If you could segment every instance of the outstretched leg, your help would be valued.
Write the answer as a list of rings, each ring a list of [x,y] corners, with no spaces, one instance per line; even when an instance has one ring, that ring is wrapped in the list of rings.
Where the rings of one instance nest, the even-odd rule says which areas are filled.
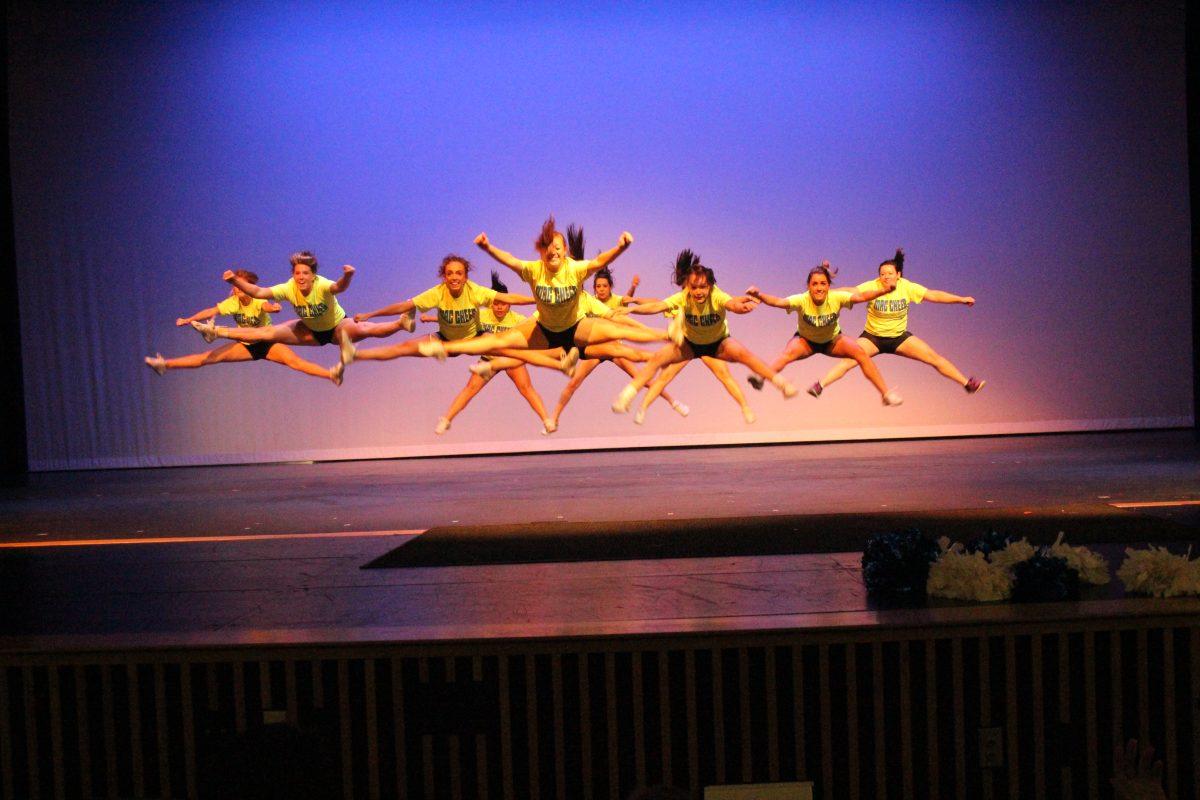
[[[783,378],[778,372],[767,365],[738,341],[730,337],[723,340],[716,351],[719,360],[742,364],[746,366],[758,375],[768,380],[782,392],[785,398],[791,398],[797,394],[796,388]],[[744,413],[747,407],[743,407]]]
[[[591,373],[601,362],[596,359],[588,359],[579,362],[576,367],[575,372],[562,391],[552,417],[556,427],[561,414],[577,389]]]
[[[824,389],[842,377],[848,372],[858,366],[858,362],[853,359],[848,358],[839,360],[818,383]],[[878,349],[873,342],[865,338],[858,338],[857,343],[870,358],[878,354]]]
[[[290,368],[315,377],[334,380],[334,370],[326,368],[302,358],[286,345],[277,344],[268,351],[266,359],[275,363],[281,364]]]
[[[655,399],[664,394],[665,388],[691,360],[687,359],[673,363],[662,369],[648,387],[641,404],[634,417],[634,423],[643,424],[646,412]]]
[[[161,363],[162,371],[169,369],[192,369],[219,363],[248,361],[252,359],[246,347],[240,343],[231,341],[223,344],[208,352],[192,354],[186,356],[168,359],[163,359]],[[156,359],[148,357],[145,362],[157,371],[161,372],[155,365]]]
[[[932,349],[927,343],[915,336],[909,336],[896,350],[897,354],[931,365],[942,375],[969,390],[969,381],[955,365]],[[977,381],[978,386],[982,386],[983,381]]]
[[[453,400],[445,415],[439,419],[435,432],[439,435],[448,430],[452,421],[484,387],[487,382],[473,373],[469,378],[466,385]]]
[[[612,404],[612,410],[617,413],[624,413],[628,411],[638,391],[650,382],[658,370],[669,364],[685,360],[691,356],[691,348],[685,343],[682,347],[687,349],[687,358],[682,348],[672,343],[662,348],[654,354],[646,365],[619,394]]]
[[[844,358],[848,357],[854,359],[858,364],[864,375],[875,387],[879,391],[885,405],[899,405],[903,400],[897,392],[889,390],[882,376],[874,362],[858,344],[847,336],[840,335],[832,345],[830,354],[835,357]]]
[[[750,407],[743,393],[724,362],[721,358],[706,357],[701,357],[704,363],[738,404],[744,418],[748,424],[753,424],[756,420],[756,414]]]
[[[506,373],[522,396],[538,416],[543,424],[543,435],[553,434],[557,429],[557,421],[547,415],[542,399],[532,384],[527,368],[522,364],[507,370]]]

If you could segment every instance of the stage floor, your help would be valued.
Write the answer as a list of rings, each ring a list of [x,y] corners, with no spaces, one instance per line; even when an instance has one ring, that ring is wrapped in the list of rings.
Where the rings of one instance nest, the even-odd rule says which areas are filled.
[[[431,526],[715,519],[841,513],[1045,509],[1150,515],[1189,525],[1200,524],[1200,459],[1192,430],[1176,431],[811,445],[623,451],[387,461],[37,474],[24,489],[0,492],[0,602],[7,611],[0,625],[0,651],[86,647],[175,646],[278,642],[429,641],[869,624],[875,617],[861,585],[857,552],[362,570],[362,566]],[[1114,503],[1150,504],[1115,512]]]

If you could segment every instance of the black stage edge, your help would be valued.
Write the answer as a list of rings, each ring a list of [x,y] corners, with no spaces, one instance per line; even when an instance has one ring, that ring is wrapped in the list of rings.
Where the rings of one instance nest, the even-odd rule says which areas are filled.
[[[1192,285],[1193,397],[1195,441],[1200,444],[1200,407],[1200,13],[1195,6],[1185,5],[1185,63],[1186,81],[1190,212],[1191,220]]]
[[[10,302],[7,314],[0,315],[0,375],[0,408],[4,421],[0,426],[0,486],[24,486],[28,469],[28,463],[20,333],[19,302]],[[0,134],[0,143],[3,171],[11,174],[0,189],[0,293],[14,300],[19,297],[17,277],[8,119],[8,14],[4,18],[4,34],[0,41],[3,51],[4,79],[0,84],[0,105],[5,123]]]
[[[867,538],[873,534],[917,528],[936,539],[945,536],[954,541],[967,541],[992,529],[1038,545],[1053,543],[1060,530],[1072,545],[1147,542],[1200,542],[1200,530],[1192,525],[1104,506],[1079,507],[984,509],[891,513],[833,514],[621,522],[539,523],[478,526],[435,527],[365,565],[363,569],[436,567],[622,560],[766,556],[770,555],[861,551]]]

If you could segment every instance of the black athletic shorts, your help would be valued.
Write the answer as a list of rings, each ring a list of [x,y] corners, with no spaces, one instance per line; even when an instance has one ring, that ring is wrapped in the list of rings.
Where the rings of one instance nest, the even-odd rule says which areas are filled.
[[[722,342],[729,337],[725,336],[713,343],[705,344],[698,344],[685,339],[693,352],[695,358],[704,357],[717,357],[717,352]]]
[[[548,343],[548,349],[560,347],[566,352],[576,346],[574,339],[577,327],[579,323],[578,321],[568,328],[562,331],[552,331],[546,328],[539,321],[536,328],[541,331]]]
[[[437,338],[444,342],[451,341],[462,341],[470,338],[474,338],[474,336],[463,337],[459,339],[449,339],[442,334],[440,330],[434,334]],[[448,353],[447,357],[456,357],[463,354],[459,353]],[[483,359],[490,359],[490,356],[484,356]]]
[[[310,330],[315,340],[321,345],[326,345],[332,343],[334,340],[334,334],[336,330],[336,325],[335,328],[323,331]]]
[[[864,331],[860,334],[860,338],[868,339],[876,347],[881,354],[894,354],[899,346],[912,335],[908,330],[904,331],[901,335],[893,337],[883,337],[874,335]]]
[[[244,342],[242,343],[250,353],[252,360],[261,360],[266,358],[271,349],[276,344],[275,342],[259,341],[261,342],[248,343]]]
[[[800,338],[807,342],[814,353],[820,353],[826,355],[832,355],[832,348],[838,340],[844,334],[839,334],[829,341],[824,343],[817,343],[802,336],[798,331],[792,338]]]

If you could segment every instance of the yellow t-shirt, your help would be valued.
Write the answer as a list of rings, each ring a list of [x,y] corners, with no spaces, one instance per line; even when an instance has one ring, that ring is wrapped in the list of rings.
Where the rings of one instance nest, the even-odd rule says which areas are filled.
[[[264,310],[264,305],[269,301],[252,297],[246,305],[242,305],[237,297],[231,295],[216,305],[216,309],[219,314],[233,317],[238,327],[264,327],[272,324],[270,314]]]
[[[610,309],[616,309],[621,307],[624,296],[614,294],[610,293],[609,299],[602,301],[597,300]]]
[[[833,340],[840,332],[838,316],[842,308],[851,305],[850,300],[854,293],[846,290],[830,290],[824,303],[819,307],[814,304],[808,292],[787,297],[788,313],[796,312],[798,317],[797,328],[799,335],[815,343],[822,344]]]
[[[683,312],[685,339],[695,344],[711,344],[729,336],[725,306],[732,297],[718,287],[713,286],[703,304],[696,304],[687,290],[683,290],[663,300],[668,306],[668,310]]]
[[[497,293],[493,290],[468,280],[464,285],[458,297],[454,297],[444,284],[438,284],[413,298],[414,304],[421,312],[436,308],[438,312],[439,331],[446,340],[458,340],[476,336],[479,332],[479,306],[490,306]]]
[[[297,315],[310,330],[321,332],[331,330],[337,326],[346,316],[332,291],[335,282],[320,275],[314,277],[314,283],[308,295],[304,296],[297,287],[293,278],[283,284],[274,285],[270,289],[275,300],[286,301],[292,305]]]
[[[910,302],[917,303],[923,302],[927,288],[901,277],[892,291],[868,302],[865,331],[871,335],[883,337],[894,337],[902,335],[907,329],[908,307]],[[857,292],[875,291],[883,288],[879,280],[875,279],[859,284],[856,288]]]
[[[479,309],[479,326],[482,333],[497,333],[506,331],[518,326],[527,319],[524,315],[515,312],[510,309],[503,319],[498,321],[490,305]]]
[[[559,332],[569,328],[586,315],[579,301],[583,283],[587,276],[587,267],[590,262],[567,259],[557,272],[550,276],[541,261],[522,261],[519,272],[521,279],[529,285],[536,300],[540,324],[550,331]]]
[[[579,299],[580,307],[585,317],[595,317],[606,318],[611,316],[612,312],[612,307],[597,299],[596,297],[585,290],[581,290],[581,294]]]

